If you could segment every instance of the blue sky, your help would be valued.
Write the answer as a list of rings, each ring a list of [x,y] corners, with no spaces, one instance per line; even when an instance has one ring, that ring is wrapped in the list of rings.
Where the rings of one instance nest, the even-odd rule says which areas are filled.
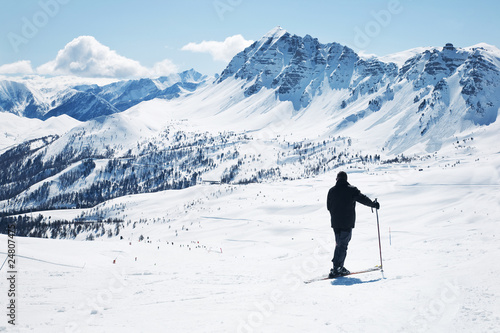
[[[65,73],[71,64],[82,76],[100,73],[105,76],[122,76],[183,70],[193,68],[205,74],[213,74],[223,71],[230,56],[278,25],[291,33],[301,36],[308,34],[319,39],[322,43],[337,42],[350,47],[357,51],[381,56],[421,46],[442,46],[449,41],[460,48],[483,42],[500,47],[500,2],[496,0],[480,1],[449,0],[445,1],[415,0],[303,0],[179,0],[175,1],[145,0],[39,0],[7,1],[0,1],[0,73],[16,72],[9,65],[15,64],[22,70],[50,74]],[[79,36],[93,36],[89,39],[80,39],[56,59],[59,51]],[[104,59],[107,64],[90,68],[87,63]]]

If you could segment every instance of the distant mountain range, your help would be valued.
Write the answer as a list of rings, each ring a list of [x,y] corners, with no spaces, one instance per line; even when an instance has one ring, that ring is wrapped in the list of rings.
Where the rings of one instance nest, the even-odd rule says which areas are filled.
[[[123,111],[141,102],[156,98],[171,99],[191,93],[206,82],[207,77],[193,70],[189,70],[181,73],[155,79],[144,78],[144,79],[120,81],[102,86],[96,84],[72,86],[59,91],[52,91],[48,94],[41,89],[31,86],[26,82],[0,81],[0,111],[9,112],[23,117],[44,119],[65,114],[81,121],[87,121],[96,117],[109,115]]]

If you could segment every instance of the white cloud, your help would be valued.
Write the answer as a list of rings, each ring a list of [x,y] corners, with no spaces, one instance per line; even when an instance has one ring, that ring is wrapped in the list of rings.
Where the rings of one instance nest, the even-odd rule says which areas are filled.
[[[182,47],[182,50],[203,53],[207,53],[211,54],[214,60],[229,62],[236,54],[244,49],[254,42],[251,40],[245,40],[243,36],[238,34],[227,38],[223,42],[215,41],[203,41],[200,43],[190,43]]]
[[[97,41],[93,36],[80,36],[68,43],[63,49],[59,51],[55,59],[38,67],[37,72],[44,75],[73,75],[85,77],[108,77],[117,78],[140,77],[148,77],[154,75],[165,75],[165,72],[171,73],[176,71],[177,67],[168,59],[161,62],[157,63],[153,69],[149,69],[143,66],[137,61],[125,57],[118,54],[113,50]]]
[[[179,72],[178,68],[171,60],[167,59],[164,60],[156,63],[151,70],[151,75],[156,77],[157,76],[164,76],[175,73]]]
[[[32,74],[34,73],[33,69],[31,65],[31,61],[26,60],[22,60],[14,63],[2,65],[0,67],[0,74]]]
[[[363,50],[360,50],[358,53],[358,56],[359,54],[360,58],[365,59],[370,59],[375,57],[379,57],[376,54],[368,53]]]

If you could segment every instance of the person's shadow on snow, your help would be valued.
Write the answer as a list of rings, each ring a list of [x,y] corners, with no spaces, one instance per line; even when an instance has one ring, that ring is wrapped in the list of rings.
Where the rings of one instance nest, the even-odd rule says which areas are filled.
[[[370,280],[364,281],[358,278],[349,277],[345,276],[346,277],[341,277],[334,279],[331,281],[331,285],[343,285],[348,286],[353,285],[370,283],[379,281],[382,279],[381,278]]]

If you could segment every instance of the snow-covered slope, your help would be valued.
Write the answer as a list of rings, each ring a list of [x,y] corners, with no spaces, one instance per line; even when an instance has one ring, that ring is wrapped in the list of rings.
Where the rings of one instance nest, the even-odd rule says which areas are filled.
[[[326,194],[334,179],[335,171],[317,178],[269,184],[233,185],[200,185],[183,190],[154,193],[118,198],[89,210],[50,211],[42,213],[54,220],[79,216],[124,219],[122,223],[90,224],[90,229],[76,238],[81,240],[93,233],[95,241],[77,241],[16,238],[18,246],[19,295],[17,301],[25,316],[19,317],[18,328],[40,332],[68,331],[125,332],[150,331],[191,332],[278,332],[495,332],[500,330],[498,314],[500,290],[496,280],[500,272],[498,239],[498,189],[500,160],[497,155],[481,161],[468,160],[452,168],[453,160],[436,160],[423,163],[415,162],[399,167],[382,166],[365,173],[350,171],[350,181],[372,198],[377,197],[382,205],[379,211],[384,273],[377,272],[305,285],[304,280],[326,274],[330,268],[334,242],[325,205]],[[376,219],[370,209],[361,205],[357,207],[358,220],[345,265],[352,270],[368,268],[379,262]]]
[[[81,124],[82,123],[66,115],[58,117],[54,117],[44,121],[37,119],[28,119],[9,113],[4,113],[0,112],[0,154],[6,151],[6,149],[11,148],[23,142],[47,136],[48,135],[62,135],[72,128]]]

